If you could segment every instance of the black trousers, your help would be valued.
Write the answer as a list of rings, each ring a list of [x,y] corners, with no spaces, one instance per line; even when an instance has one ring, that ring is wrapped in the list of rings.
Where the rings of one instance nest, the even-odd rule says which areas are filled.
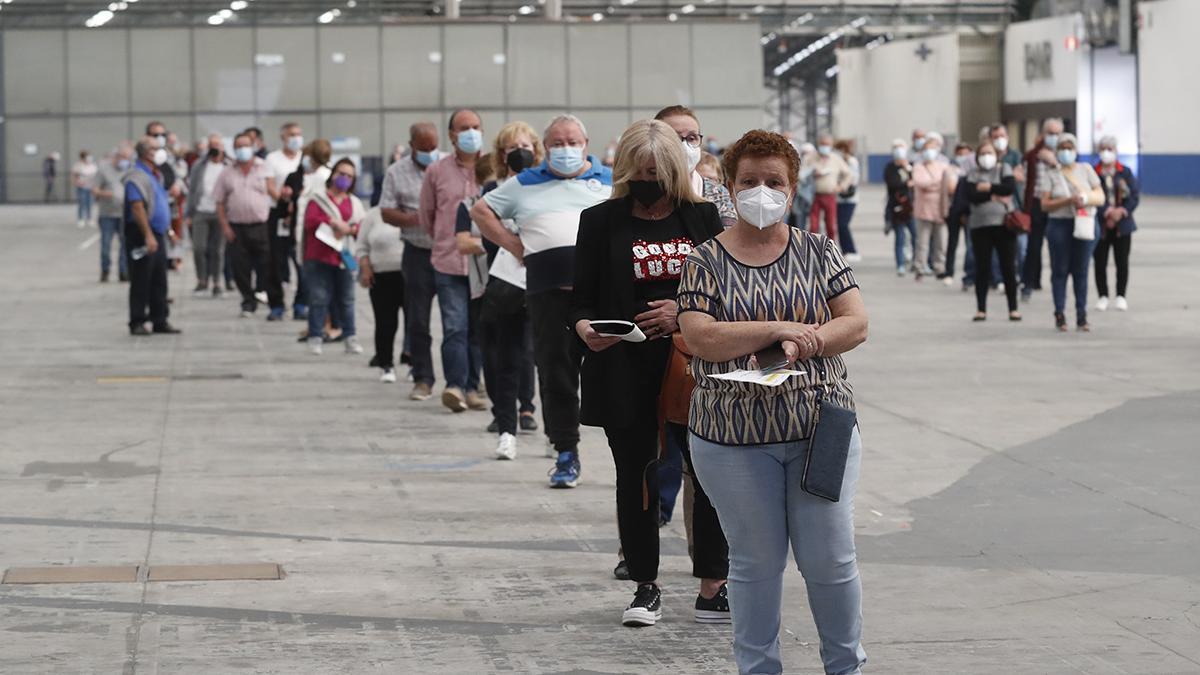
[[[533,333],[534,355],[542,398],[544,428],[550,441],[558,452],[577,450],[580,439],[579,424],[580,415],[579,386],[579,369],[583,355],[576,334],[566,325],[572,292],[560,288],[529,295],[527,301]]]
[[[957,251],[958,244],[960,237],[960,233],[966,229],[964,225],[960,222],[953,222],[953,220],[947,222],[948,228],[946,257],[945,268],[945,276],[953,278],[955,275]]]
[[[497,424],[499,433],[517,434],[518,413],[533,413],[536,409],[533,400],[535,393],[532,333],[527,312],[522,310],[508,315],[500,316],[481,322],[481,344],[483,355],[483,368],[488,394],[492,401],[492,413]]]
[[[262,283],[268,296],[268,305],[273,308],[283,308],[282,289],[277,275],[270,271],[271,250],[266,223],[251,223],[247,224],[231,223],[236,239],[228,246],[227,251],[232,261],[235,282],[242,297],[242,310],[255,311],[258,303],[254,295],[256,287],[255,280]]]
[[[1109,297],[1107,271],[1109,248],[1113,250],[1116,266],[1116,296],[1126,297],[1129,274],[1129,260],[1131,249],[1132,235],[1118,236],[1107,230],[1097,243],[1094,254],[1096,287],[1099,297]]]
[[[432,353],[431,316],[433,299],[436,293],[434,272],[431,261],[431,250],[417,247],[406,243],[402,256],[402,270],[405,282],[404,303],[405,341],[411,360],[414,382],[433,385],[435,381]]]
[[[987,300],[992,274],[993,251],[998,252],[1009,312],[1016,311],[1018,290],[1015,269],[1016,234],[1001,225],[978,228],[971,231],[975,265],[975,287],[978,312],[986,312]]]
[[[1029,235],[1022,277],[1023,284],[1027,290],[1041,290],[1042,262],[1042,251],[1044,247],[1045,234],[1048,218],[1047,214],[1041,209],[1039,200],[1035,197],[1031,206],[1031,229]]]
[[[291,267],[295,270],[296,283],[293,304],[306,305],[303,281],[302,262],[298,260],[296,253],[296,243],[293,237],[279,237],[273,232],[269,232],[270,263],[269,272],[275,276],[269,279],[263,290],[267,290],[274,285],[278,285],[280,292],[280,300],[278,305],[272,303],[271,307],[283,307],[282,284],[291,281]]]
[[[660,556],[659,533],[659,485],[654,463],[658,455],[660,432],[657,420],[650,417],[629,428],[619,429],[605,428],[616,470],[616,498],[619,534],[624,557],[629,569],[631,579],[638,582],[649,582],[658,579]],[[691,468],[691,457],[685,443],[683,452],[687,476],[694,488],[693,525],[693,576],[703,579],[725,579],[728,574],[728,546],[715,510]],[[648,491],[648,508],[643,508],[643,485]]]
[[[168,296],[168,265],[166,236],[162,234],[154,234],[158,247],[154,253],[147,253],[139,259],[134,259],[132,252],[145,246],[145,240],[139,228],[131,223],[126,225],[127,258],[129,281],[129,328],[143,326],[148,319],[156,328],[166,325],[169,313]]]
[[[375,323],[374,338],[377,363],[382,368],[394,368],[394,347],[396,335],[399,327],[400,313],[404,303],[405,286],[403,273],[399,271],[379,272],[374,274],[374,282],[369,291]]]

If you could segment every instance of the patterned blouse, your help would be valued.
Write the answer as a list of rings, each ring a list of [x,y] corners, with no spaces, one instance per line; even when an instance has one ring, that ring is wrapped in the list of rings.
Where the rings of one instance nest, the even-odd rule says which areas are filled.
[[[738,217],[735,209],[734,202],[728,190],[724,185],[705,177],[702,181],[702,198],[716,206],[720,217],[725,228],[732,227],[737,221]]]
[[[738,262],[715,238],[697,247],[685,263],[678,293],[679,312],[699,311],[722,321],[786,321],[823,324],[832,318],[829,301],[857,286],[854,274],[843,258],[838,246],[827,237],[790,228],[791,237],[785,252],[774,262],[758,268]],[[798,364],[808,374],[792,377],[778,388],[716,379],[711,376],[749,367],[750,355],[719,364],[694,357],[692,366],[697,382],[691,402],[689,428],[696,435],[711,442],[726,445],[755,445],[797,441],[811,436],[817,397],[827,384],[829,399],[852,410],[854,402],[845,364],[840,356],[815,359]]]

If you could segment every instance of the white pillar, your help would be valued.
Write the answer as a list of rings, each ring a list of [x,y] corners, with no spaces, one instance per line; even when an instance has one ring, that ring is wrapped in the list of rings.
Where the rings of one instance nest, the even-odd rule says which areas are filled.
[[[445,0],[445,15],[447,19],[460,19],[460,11],[459,4],[461,0]]]
[[[544,7],[545,18],[549,20],[558,21],[562,20],[562,0],[546,0]]]

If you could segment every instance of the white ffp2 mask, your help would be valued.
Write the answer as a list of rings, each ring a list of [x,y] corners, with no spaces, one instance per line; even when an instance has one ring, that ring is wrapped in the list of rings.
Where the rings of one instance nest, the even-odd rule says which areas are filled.
[[[738,213],[746,222],[759,229],[764,229],[782,221],[786,214],[789,206],[788,194],[770,188],[763,184],[759,186],[738,192],[736,196],[736,205]]]

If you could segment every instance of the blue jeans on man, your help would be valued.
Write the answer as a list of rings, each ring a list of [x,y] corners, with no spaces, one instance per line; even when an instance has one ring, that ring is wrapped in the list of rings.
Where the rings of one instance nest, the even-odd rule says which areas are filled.
[[[450,275],[435,271],[435,286],[442,323],[443,337],[441,348],[442,362],[447,387],[455,387],[465,391],[475,391],[479,388],[482,354],[477,341],[471,341],[470,304],[470,287],[467,275]]]
[[[111,269],[112,258],[111,253],[112,241],[115,235],[119,240],[118,270],[121,278],[127,277],[128,272],[124,230],[121,217],[115,216],[101,216],[98,220],[101,238],[100,243],[100,262],[102,274],[107,276]]]

